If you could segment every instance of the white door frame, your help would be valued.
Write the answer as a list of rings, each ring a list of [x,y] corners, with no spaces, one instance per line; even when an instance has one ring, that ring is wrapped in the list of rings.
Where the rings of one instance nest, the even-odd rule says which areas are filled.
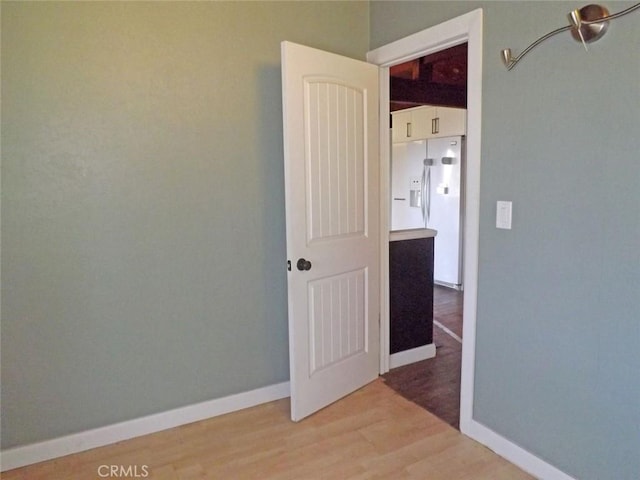
[[[463,313],[463,334],[461,380],[460,430],[467,434],[472,427],[475,357],[477,296],[479,219],[481,136],[482,47],[482,9],[478,9],[381,47],[368,53],[367,60],[380,66],[380,154],[381,244],[381,283],[380,374],[389,372],[389,282],[388,255],[390,216],[390,118],[389,70],[390,66],[418,58],[463,43],[468,42],[467,113],[467,158],[463,262],[463,280],[464,290]]]

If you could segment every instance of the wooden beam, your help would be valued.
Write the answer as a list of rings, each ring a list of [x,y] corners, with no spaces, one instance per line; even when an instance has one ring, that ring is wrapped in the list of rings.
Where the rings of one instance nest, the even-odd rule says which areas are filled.
[[[466,92],[466,86],[447,85],[419,80],[410,80],[399,78],[391,77],[390,93],[392,102],[398,102],[409,103],[415,105],[438,105],[465,108],[467,99]]]

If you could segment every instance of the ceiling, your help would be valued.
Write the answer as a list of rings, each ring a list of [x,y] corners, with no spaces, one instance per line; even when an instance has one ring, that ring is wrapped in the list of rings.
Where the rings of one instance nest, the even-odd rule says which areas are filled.
[[[390,67],[390,79],[391,111],[423,105],[439,105],[466,108],[467,66],[467,44],[465,43],[401,64]]]

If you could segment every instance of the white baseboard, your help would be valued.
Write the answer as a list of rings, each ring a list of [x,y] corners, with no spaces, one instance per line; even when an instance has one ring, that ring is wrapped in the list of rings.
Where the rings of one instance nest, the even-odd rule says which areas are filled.
[[[536,456],[474,420],[472,420],[464,425],[461,424],[461,432],[479,442],[518,467],[537,478],[543,480],[576,480],[570,476]]]
[[[51,459],[107,445],[140,436],[214,417],[290,396],[290,386],[289,381],[269,386],[164,412],[54,439],[28,445],[13,448],[0,452],[0,471],[5,471]]]
[[[436,353],[436,349],[435,344],[431,343],[423,346],[400,352],[389,355],[389,367],[392,369],[419,361],[435,357]]]

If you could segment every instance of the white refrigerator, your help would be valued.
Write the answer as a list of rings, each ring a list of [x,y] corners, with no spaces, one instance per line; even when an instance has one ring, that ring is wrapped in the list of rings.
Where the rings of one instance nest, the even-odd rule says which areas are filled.
[[[391,219],[392,231],[416,228],[428,228],[436,230],[434,258],[434,283],[462,290],[462,259],[464,187],[464,137],[457,136],[401,143],[394,143],[392,148],[391,203]]]

